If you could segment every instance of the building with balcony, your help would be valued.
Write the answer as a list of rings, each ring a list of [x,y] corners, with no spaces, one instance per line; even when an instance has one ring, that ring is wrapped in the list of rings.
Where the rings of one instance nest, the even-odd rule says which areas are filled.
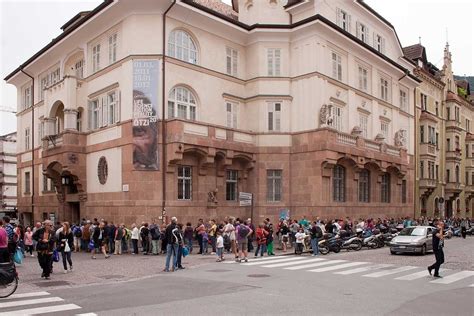
[[[0,136],[0,212],[0,216],[8,215],[13,218],[17,218],[17,189],[16,146],[17,141],[16,136],[16,132]]]
[[[414,74],[423,82],[416,88],[416,123],[417,127],[416,140],[417,144],[416,153],[416,181],[415,192],[417,199],[415,199],[417,216],[472,216],[472,185],[474,178],[473,169],[470,163],[473,149],[471,145],[472,133],[470,125],[473,118],[474,104],[457,94],[457,84],[453,77],[451,56],[448,43],[445,48],[443,69],[439,70],[427,60],[425,48],[421,44],[417,44],[404,48],[405,55],[417,64]],[[469,91],[469,84],[463,86]]]
[[[18,88],[18,131],[19,208],[25,222],[43,218],[76,221],[84,217],[96,217],[128,223],[175,215],[182,221],[230,216],[251,217],[251,207],[239,205],[239,192],[253,193],[254,220],[270,217],[276,221],[282,209],[289,209],[291,216],[349,217],[413,216],[415,170],[414,141],[415,117],[413,91],[421,81],[412,74],[417,64],[405,57],[393,25],[362,1],[287,1],[234,1],[230,7],[216,0],[122,1],[107,0],[92,11],[80,13],[64,25],[62,34],[4,79]],[[37,187],[33,196],[24,189],[27,182]]]

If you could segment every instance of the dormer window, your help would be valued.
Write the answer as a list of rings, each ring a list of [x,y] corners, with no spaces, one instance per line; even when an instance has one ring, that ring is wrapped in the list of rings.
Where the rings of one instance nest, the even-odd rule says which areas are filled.
[[[383,54],[385,53],[385,40],[381,35],[377,34],[374,33],[374,48],[378,51]]]
[[[339,8],[337,8],[337,25],[346,31],[350,32],[350,28],[351,18],[350,14],[349,14],[345,11]]]

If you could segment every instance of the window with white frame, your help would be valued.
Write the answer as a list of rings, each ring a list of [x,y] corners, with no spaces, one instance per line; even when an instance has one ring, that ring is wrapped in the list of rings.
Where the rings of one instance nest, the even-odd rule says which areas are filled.
[[[178,166],[178,200],[192,200],[192,167],[188,166]]]
[[[277,202],[281,201],[282,197],[282,170],[267,170],[267,201],[270,202]]]
[[[83,78],[84,76],[84,61],[83,59],[76,62],[74,68],[75,72],[75,76],[78,78]]]
[[[380,98],[385,101],[388,101],[389,99],[389,81],[385,78],[380,78]]]
[[[44,100],[44,91],[45,89],[48,85],[48,80],[47,76],[45,76],[40,79],[39,100],[41,101]]]
[[[368,91],[368,70],[365,68],[361,66],[358,66],[358,71],[359,85],[359,89],[366,92]]]
[[[336,52],[332,52],[331,56],[332,68],[332,77],[337,80],[342,81],[342,60],[341,56],[337,53]]]
[[[351,22],[351,16],[346,11],[339,8],[337,8],[337,22],[338,26],[339,26],[346,31],[350,32],[351,26],[350,28]]]
[[[281,60],[281,49],[279,48],[268,48],[267,51],[267,72],[268,76],[280,76]]]
[[[360,22],[357,22],[356,29],[356,36],[361,40],[366,43],[368,43],[369,33],[369,31],[368,26]]]
[[[117,58],[117,33],[113,34],[114,35],[109,36],[108,40],[109,58],[109,64],[111,64],[115,62]]]
[[[198,56],[197,48],[190,34],[183,30],[178,29],[171,32],[169,36],[168,45],[168,55],[186,62],[197,64],[197,60]]]
[[[30,144],[30,127],[26,127],[24,132],[25,150],[29,150],[31,149]]]
[[[236,201],[238,196],[238,171],[236,170],[227,170],[226,173],[226,200],[229,201]]]
[[[24,175],[24,193],[29,194],[30,192],[31,187],[31,183],[30,172],[25,172]]]
[[[49,85],[52,85],[60,81],[60,69],[59,67],[57,68],[51,72],[50,71],[49,77],[50,77],[49,81]]]
[[[281,129],[281,102],[269,102],[268,105],[268,130],[271,131],[280,131]]]
[[[238,51],[232,48],[228,47],[226,47],[226,70],[227,74],[233,76],[237,76],[238,55]]]
[[[332,118],[333,118],[332,122],[330,124],[332,127],[339,131],[343,131],[343,108],[335,105],[333,105],[331,109]]]
[[[180,86],[173,88],[169,94],[168,103],[168,118],[178,118],[188,120],[196,120],[196,109],[197,105],[196,103],[196,99],[192,92],[188,89]]]
[[[28,86],[24,88],[23,95],[23,109],[24,109],[28,108],[32,106],[32,87],[30,86]]]
[[[108,92],[93,99],[89,101],[88,110],[88,114],[89,130],[99,129],[98,128],[112,125],[120,121],[120,99],[119,101],[120,92],[117,90],[113,90]],[[79,124],[82,124],[82,119],[78,114],[78,120]],[[78,130],[82,127],[78,125]]]
[[[400,89],[399,94],[400,109],[405,112],[408,112],[408,99],[406,90]]]
[[[238,107],[238,105],[236,103],[227,101],[226,104],[226,123],[227,127],[232,128],[237,128]]]
[[[44,120],[43,122],[41,118],[40,120],[41,120],[38,124],[38,142],[42,142],[41,141],[44,135]]]
[[[96,44],[92,49],[92,71],[95,72],[99,70],[100,70],[100,56],[101,46],[100,44]]]
[[[381,35],[377,34],[374,33],[374,48],[378,51],[383,54],[385,53],[385,37],[384,39]]]
[[[43,192],[51,192],[55,191],[53,181],[49,178],[45,176],[43,176]]]
[[[361,113],[359,113],[359,126],[362,132],[362,136],[365,138],[369,137],[368,136],[368,115]]]
[[[421,107],[422,111],[427,111],[427,95],[426,95],[422,93],[420,95],[420,99]]]
[[[383,136],[384,134],[385,139],[388,139],[389,133],[389,125],[390,123],[386,121],[382,120],[381,123],[381,132]]]

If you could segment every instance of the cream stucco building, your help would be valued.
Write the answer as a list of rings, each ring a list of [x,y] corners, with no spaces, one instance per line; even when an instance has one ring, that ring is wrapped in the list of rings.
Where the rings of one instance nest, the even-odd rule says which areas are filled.
[[[81,12],[63,26],[63,33],[4,79],[18,88],[18,139],[19,209],[26,222],[42,218],[76,221],[83,217],[100,217],[127,223],[172,215],[184,220],[229,216],[250,217],[250,206],[239,206],[239,191],[254,195],[254,216],[256,220],[266,217],[277,218],[282,209],[289,209],[291,216],[323,217],[346,216],[413,216],[415,170],[415,89],[421,81],[412,74],[417,65],[405,56],[393,26],[362,1],[320,1],[238,0],[231,7],[217,1],[193,0],[164,1],[136,0],[132,1],[106,1],[91,12]],[[139,142],[149,130],[139,128],[134,105],[156,104],[147,114],[158,117],[158,122],[146,126],[154,131],[150,137],[156,142],[149,160],[139,163]],[[151,94],[144,96],[134,90],[143,78]],[[35,189],[26,193],[25,184],[31,180]],[[149,72],[158,63],[158,72]]]

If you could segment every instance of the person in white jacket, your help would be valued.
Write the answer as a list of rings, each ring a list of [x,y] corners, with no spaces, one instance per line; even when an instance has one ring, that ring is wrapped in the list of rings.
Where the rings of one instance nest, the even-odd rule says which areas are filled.
[[[138,254],[138,246],[139,234],[139,230],[136,225],[135,223],[132,224],[131,237],[133,248],[132,254]]]
[[[298,231],[295,236],[296,242],[295,254],[301,254],[303,250],[304,241],[306,237],[306,235],[303,228],[299,228]]]

